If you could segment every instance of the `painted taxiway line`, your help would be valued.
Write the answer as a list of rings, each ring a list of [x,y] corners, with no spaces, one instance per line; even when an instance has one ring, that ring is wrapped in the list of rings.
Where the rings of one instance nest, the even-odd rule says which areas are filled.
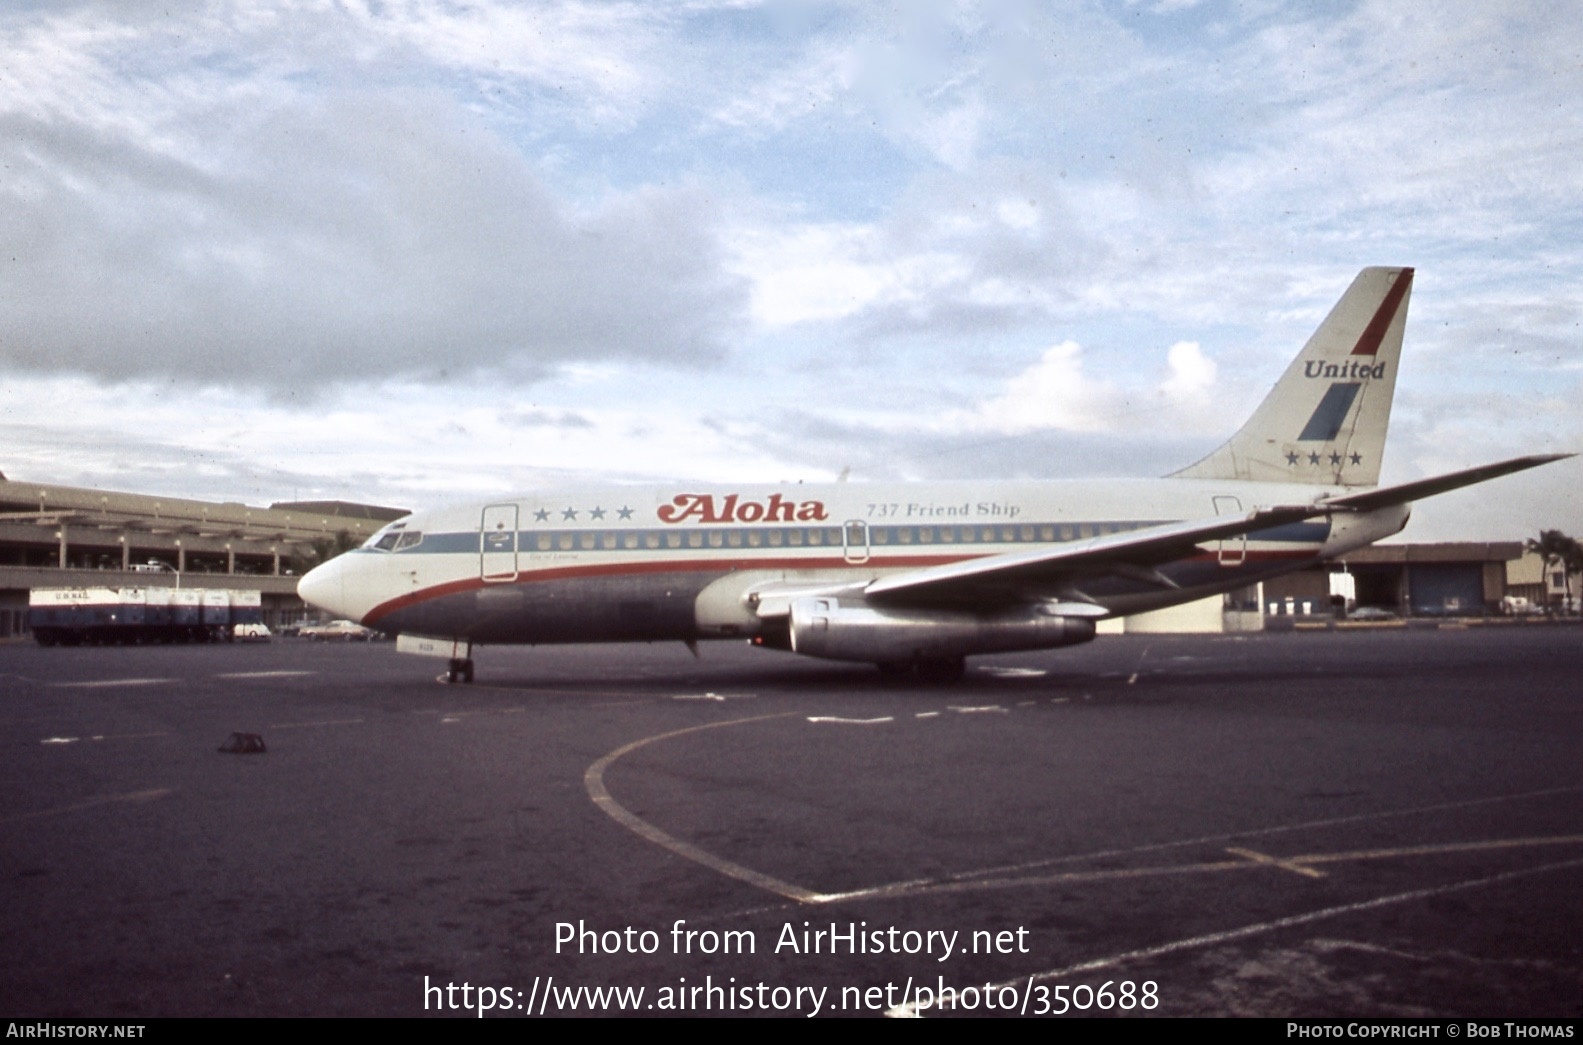
[[[1137,855],[1193,846],[1225,843],[1301,831],[1380,821],[1567,794],[1583,793],[1583,786],[1572,785],[1511,794],[1319,819],[1235,832],[1220,833],[1133,847],[1110,849],[958,873],[947,880],[960,881],[984,877],[999,877],[1094,860]]]
[[[52,688],[85,688],[89,689],[125,686],[142,686],[174,683],[179,680],[172,678],[124,678],[118,679],[56,683],[52,684]]]
[[[986,995],[1010,987],[1025,987],[1134,962],[1157,958],[1180,952],[1242,940],[1328,919],[1495,885],[1557,871],[1583,867],[1583,859],[1574,859],[1433,887],[1405,892],[1207,934],[1182,939],[1025,976],[984,987]],[[908,1002],[886,1011],[887,1017],[916,1018],[922,1015],[919,1006]]]
[[[272,723],[263,728],[271,730],[281,730],[360,724],[365,723],[365,718],[350,718],[349,719],[329,720],[285,723]]]
[[[609,792],[604,782],[604,775],[608,768],[625,755],[654,743],[708,730],[790,717],[796,713],[789,712],[699,725],[646,737],[618,748],[594,762],[586,771],[584,778],[585,789],[596,806],[618,823],[639,836],[679,856],[726,876],[801,903],[819,902],[818,894],[716,856],[689,843],[676,838],[625,809]]]
[[[261,679],[310,676],[318,673],[314,671],[304,670],[273,670],[267,671],[238,672],[217,674],[210,677],[221,679]]]
[[[108,740],[133,739],[144,739],[169,736],[169,732],[162,731],[136,734],[123,734],[56,737],[48,737],[40,740],[40,744],[47,745],[56,745],[76,743],[85,741],[94,742]]]

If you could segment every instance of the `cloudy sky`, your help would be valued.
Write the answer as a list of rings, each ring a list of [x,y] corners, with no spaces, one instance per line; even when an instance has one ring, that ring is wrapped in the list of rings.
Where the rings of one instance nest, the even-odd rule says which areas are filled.
[[[12,478],[250,502],[330,497],[406,506],[582,481],[899,479],[1158,475],[1198,458],[1238,426],[1362,265],[1418,268],[1385,478],[1394,482],[1525,453],[1583,448],[1583,23],[1565,3],[1281,3],[1276,0],[892,4],[708,0],[536,3],[216,0],[202,4],[7,3],[0,16],[0,470]],[[1419,505],[1410,538],[1514,538],[1552,527],[1583,534],[1583,463],[1573,461]]]

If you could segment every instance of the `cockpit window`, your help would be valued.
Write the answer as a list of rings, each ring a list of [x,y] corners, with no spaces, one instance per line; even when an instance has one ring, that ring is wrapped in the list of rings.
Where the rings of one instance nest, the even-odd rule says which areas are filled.
[[[395,547],[395,551],[402,551],[417,546],[423,540],[423,535],[421,531],[406,531],[400,535]]]
[[[372,537],[365,543],[364,547],[384,551],[392,551],[397,547],[397,543],[402,536],[406,526],[405,522],[398,522]]]

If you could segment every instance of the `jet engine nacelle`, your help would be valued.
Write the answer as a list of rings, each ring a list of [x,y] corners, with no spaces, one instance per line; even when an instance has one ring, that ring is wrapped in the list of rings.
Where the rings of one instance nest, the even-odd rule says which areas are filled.
[[[791,601],[789,619],[791,649],[800,654],[834,660],[885,663],[904,663],[941,658],[957,658],[976,654],[1053,648],[1091,641],[1095,635],[1094,620],[1062,615],[1036,605],[978,615],[959,611],[885,607],[860,599],[809,597]]]

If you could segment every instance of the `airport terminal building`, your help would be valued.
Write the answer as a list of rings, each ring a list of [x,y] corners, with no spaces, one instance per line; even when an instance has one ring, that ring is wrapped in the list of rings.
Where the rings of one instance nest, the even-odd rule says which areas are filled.
[[[273,628],[302,617],[306,610],[295,592],[297,578],[310,567],[342,549],[359,544],[387,522],[406,514],[406,510],[335,502],[292,502],[260,507],[7,480],[0,475],[0,639],[24,632],[29,591],[36,588],[81,587],[169,587],[255,590],[261,593],[264,621]]]

